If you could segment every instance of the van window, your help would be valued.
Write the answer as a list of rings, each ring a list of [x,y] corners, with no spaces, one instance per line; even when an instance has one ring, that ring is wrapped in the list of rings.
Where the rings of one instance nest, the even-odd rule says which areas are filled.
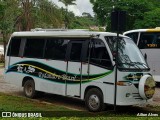
[[[8,49],[7,56],[15,56],[15,57],[19,56],[19,51],[21,42],[21,38],[17,38],[15,37],[11,39]]]
[[[40,58],[44,57],[43,56],[43,52],[45,43],[45,39],[39,38],[27,38],[26,45],[25,46],[24,57]]]
[[[67,40],[56,38],[51,38],[47,40],[45,54],[45,58],[48,59],[61,60],[65,60],[65,56],[68,42],[70,41],[66,39]]]
[[[112,67],[112,65],[108,52],[104,43],[104,42],[98,39],[94,40],[91,42],[90,59],[90,63],[93,64],[105,67]]]
[[[140,49],[144,49],[155,48],[160,48],[160,33],[141,33],[141,34],[138,46]]]

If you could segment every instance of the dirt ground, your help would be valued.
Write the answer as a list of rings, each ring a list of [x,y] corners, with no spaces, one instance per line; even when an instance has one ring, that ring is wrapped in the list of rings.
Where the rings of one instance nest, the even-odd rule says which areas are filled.
[[[4,73],[4,69],[0,68],[0,92],[5,93],[7,93],[15,95],[22,95],[23,88],[22,87],[20,88],[16,86],[5,82],[4,79],[3,75]]]
[[[38,101],[50,104],[50,103],[53,104],[57,104],[74,109],[81,110],[85,110],[85,107],[84,102],[77,100],[77,102],[74,101],[74,100],[64,97],[56,95],[46,94],[45,93],[45,97],[41,97],[35,100],[39,100]],[[23,93],[23,89],[22,87],[18,87],[11,84],[5,82],[3,77],[4,71],[1,67],[0,70],[0,92],[9,94],[14,95],[20,96],[24,96]],[[153,98],[153,101],[148,102],[146,105],[156,105],[160,106],[160,88],[156,88],[155,94]]]

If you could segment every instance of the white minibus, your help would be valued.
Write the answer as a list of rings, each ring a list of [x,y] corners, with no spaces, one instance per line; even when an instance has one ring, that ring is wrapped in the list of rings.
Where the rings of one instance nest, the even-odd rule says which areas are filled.
[[[133,39],[133,41],[137,44],[139,48],[142,52],[147,58],[147,62],[150,68],[151,68],[151,72],[154,78],[157,83],[158,87],[160,84],[160,28],[156,28],[154,29],[141,29],[131,30],[124,33],[124,35],[128,36]]]
[[[105,108],[105,104],[114,104],[115,96],[115,88],[117,88],[116,105],[130,105],[141,104],[146,102],[153,97],[155,89],[155,82],[151,75],[149,71],[150,70],[137,46],[135,44],[130,38],[120,35],[119,39],[117,39],[117,34],[113,33],[105,32],[96,32],[77,30],[50,30],[40,29],[42,30],[37,30],[22,32],[14,32],[9,40],[5,57],[5,80],[15,85],[24,87],[24,92],[25,96],[30,98],[34,98],[38,92],[42,92],[77,98],[84,100],[89,111],[97,112],[102,110]],[[118,43],[118,56],[116,57],[117,65],[115,65],[115,58],[116,43]],[[115,73],[117,73],[117,79],[115,83]]]

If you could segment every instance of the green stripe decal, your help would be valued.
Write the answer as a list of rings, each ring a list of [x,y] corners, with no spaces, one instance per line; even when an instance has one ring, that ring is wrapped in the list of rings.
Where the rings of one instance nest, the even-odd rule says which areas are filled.
[[[81,80],[81,83],[91,82],[91,81],[100,79],[106,76],[107,76],[113,72],[111,70],[104,73],[91,75],[82,75],[82,80],[79,79],[81,79],[81,75],[80,74],[68,73],[66,75],[66,71],[59,70],[55,68],[44,64],[39,62],[33,61],[21,61],[23,62],[16,63],[10,66],[6,72],[6,73],[11,72],[15,72],[25,74],[47,80],[54,82],[64,83],[75,84],[80,83]]]

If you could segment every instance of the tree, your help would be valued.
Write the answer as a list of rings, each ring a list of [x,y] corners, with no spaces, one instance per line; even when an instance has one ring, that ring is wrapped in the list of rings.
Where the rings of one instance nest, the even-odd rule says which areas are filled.
[[[61,9],[52,2],[47,0],[41,0],[37,2],[37,7],[35,9],[36,16],[35,19],[35,23],[36,21],[35,27],[51,28],[57,28],[62,27],[63,21],[63,17]]]
[[[83,12],[82,15],[84,17],[92,18],[91,14],[86,12]]]
[[[39,27],[43,27],[47,28],[52,27],[59,27],[62,23],[62,18],[60,10],[55,4],[50,1],[46,0],[19,0],[19,9],[20,13],[17,18],[17,27],[18,31],[23,31],[30,30],[32,28]]]
[[[10,34],[14,31],[26,31],[36,27],[60,27],[62,24],[62,16],[61,11],[54,3],[50,2],[47,0],[0,0],[0,29],[3,37],[4,49],[5,52],[6,48],[6,42],[8,41]]]
[[[74,17],[76,18],[72,20],[74,21],[70,23],[69,27],[73,29],[90,29],[91,26],[95,26],[96,24],[94,18],[84,17],[76,16],[78,17]]]
[[[34,22],[33,9],[36,4],[36,1],[38,0],[19,0],[19,9],[20,11],[18,16],[17,17],[17,29],[20,31],[27,31],[25,30],[29,31],[32,27],[34,23],[32,22]]]
[[[160,8],[157,8],[151,11],[147,12],[146,13],[145,11],[143,20],[141,20],[137,19],[134,25],[135,25],[135,28],[152,28],[159,27],[160,25]]]
[[[93,5],[94,5],[93,8],[94,11],[97,15],[98,21],[99,19],[99,24],[104,25],[102,24],[107,24],[107,30],[110,30],[110,13],[114,10],[116,9],[123,10],[127,11],[127,30],[132,29],[134,29],[138,27],[139,26],[135,26],[137,20],[142,20],[144,19],[144,15],[145,13],[153,10],[157,7],[156,4],[159,6],[159,2],[158,0],[154,0],[154,3],[153,0],[90,0]]]
[[[148,0],[128,0],[130,1],[126,0],[122,0],[117,4],[118,8],[120,8],[122,10],[127,11],[127,24],[126,28],[127,30],[131,29],[135,29],[136,28],[135,25],[137,20],[143,20],[144,16],[144,13],[152,10],[153,9],[154,9],[153,3]]]
[[[71,5],[76,5],[75,1],[77,0],[58,0],[61,2],[65,5],[66,9],[65,13],[64,17],[65,16],[64,22],[65,24],[65,28],[68,28],[69,21],[68,14],[68,6]]]
[[[16,1],[12,1],[12,2],[11,4],[10,0],[1,0],[0,3],[0,14],[1,12],[0,17],[0,28],[2,36],[4,48],[4,53],[5,55],[7,41],[8,41],[10,34],[13,32],[15,23],[14,22],[14,18],[16,17],[14,17],[17,13],[17,6],[16,8],[17,3]]]
[[[76,5],[75,2],[77,0],[58,0],[64,4],[68,12],[68,6],[71,5]]]

